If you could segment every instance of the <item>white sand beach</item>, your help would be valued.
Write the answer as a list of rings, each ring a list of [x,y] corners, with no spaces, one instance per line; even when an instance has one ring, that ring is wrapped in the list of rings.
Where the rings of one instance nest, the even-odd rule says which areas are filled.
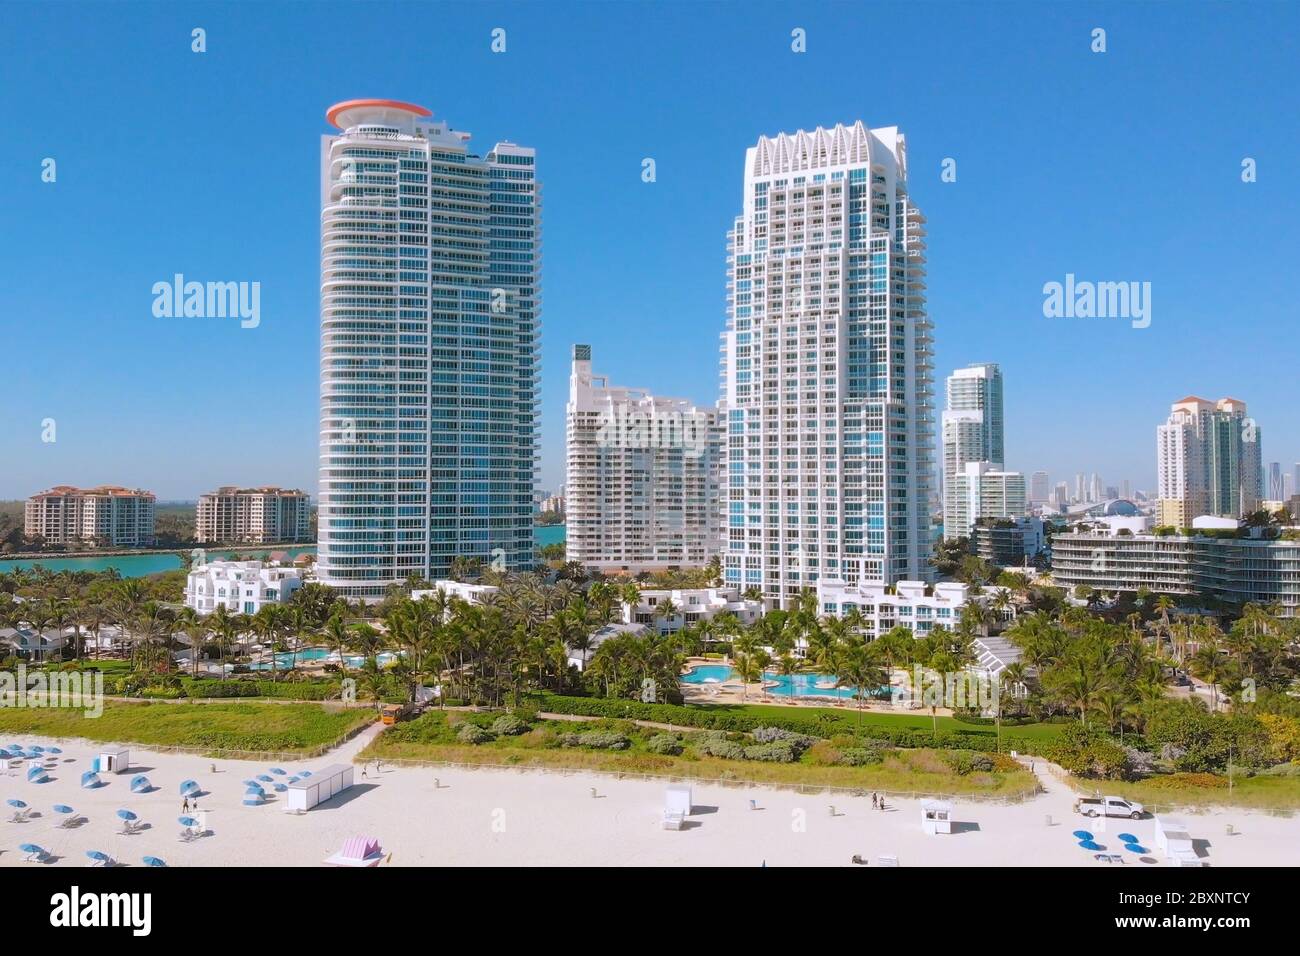
[[[954,834],[923,834],[918,800],[891,801],[886,812],[872,809],[870,799],[695,783],[688,829],[678,832],[661,829],[665,781],[558,772],[388,767],[363,779],[358,765],[355,787],[302,815],[285,814],[283,793],[261,807],[242,807],[243,781],[268,772],[270,764],[231,760],[211,759],[131,748],[131,773],[105,776],[106,785],[92,791],[80,788],[80,776],[101,747],[86,742],[14,738],[25,745],[59,746],[64,752],[50,762],[50,783],[28,783],[24,772],[0,777],[0,866],[25,866],[19,844],[38,844],[52,855],[52,866],[86,866],[88,850],[101,850],[122,865],[140,866],[145,855],[159,857],[170,866],[319,865],[351,836],[376,836],[394,866],[482,865],[847,866],[857,853],[875,867],[879,854],[896,855],[901,866],[1104,866],[1077,845],[1073,830],[1095,830],[1097,843],[1123,855],[1126,866],[1168,865],[1155,850],[1152,819],[1088,821],[1070,812],[1073,795],[1064,784],[1037,768],[1047,792],[1025,803],[1006,805],[954,800]],[[1244,810],[1220,810],[1201,814],[1181,813],[1206,863],[1215,866],[1293,865],[1300,850],[1300,820]],[[199,781],[211,833],[190,843],[179,840],[182,800],[177,788],[185,778]],[[349,761],[380,728],[374,727],[325,757],[278,765],[290,772]],[[122,835],[117,809],[134,811],[146,827],[134,835]],[[60,828],[54,804],[70,805],[85,822],[74,828]],[[1153,864],[1123,849],[1117,833],[1137,835]],[[33,815],[26,822],[10,823],[9,798],[26,801]],[[147,794],[131,794],[128,781],[143,772],[157,789]]]

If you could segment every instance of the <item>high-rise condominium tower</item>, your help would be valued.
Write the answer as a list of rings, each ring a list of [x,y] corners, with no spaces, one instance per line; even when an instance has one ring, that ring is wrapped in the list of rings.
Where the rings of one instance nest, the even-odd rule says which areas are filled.
[[[722,350],[727,446],[727,534],[724,571],[729,584],[760,587],[769,606],[787,606],[820,578],[891,583],[904,579],[931,579],[928,503],[933,463],[932,326],[925,311],[925,219],[908,198],[905,140],[896,127],[870,130],[861,124],[762,137],[745,154],[743,207],[729,236],[727,325]]]
[[[974,462],[989,462],[992,468],[1001,469],[1004,461],[1004,424],[1002,378],[999,367],[992,363],[981,363],[954,371],[946,380],[946,406],[941,417],[943,457],[944,519],[944,536],[950,539],[961,536],[970,526],[961,516],[968,510],[957,498],[954,483],[957,476],[965,473],[965,465]]]
[[[1037,471],[1031,474],[1028,501],[1033,504],[1045,504],[1050,500],[1051,490],[1049,474],[1045,471]]]
[[[1283,474],[1280,462],[1271,462],[1268,467],[1268,476],[1267,499],[1274,501],[1284,500],[1284,493]]]
[[[378,599],[388,584],[415,574],[430,579],[446,575],[458,555],[508,570],[532,565],[537,439],[539,200],[532,149],[499,142],[484,158],[470,151],[469,134],[453,130],[422,107],[388,100],[354,100],[331,107],[326,118],[341,132],[322,137],[322,333],[318,576],[351,598]]]
[[[1185,528],[1199,515],[1241,517],[1257,509],[1262,493],[1261,430],[1247,415],[1245,403],[1227,397],[1214,403],[1191,395],[1173,404],[1168,421],[1157,428],[1159,522]]]
[[[634,573],[705,564],[720,553],[722,512],[720,503],[721,433],[716,408],[698,406],[688,400],[655,396],[644,390],[611,385],[604,376],[593,375],[590,345],[574,345],[566,428],[566,559],[606,571]]]

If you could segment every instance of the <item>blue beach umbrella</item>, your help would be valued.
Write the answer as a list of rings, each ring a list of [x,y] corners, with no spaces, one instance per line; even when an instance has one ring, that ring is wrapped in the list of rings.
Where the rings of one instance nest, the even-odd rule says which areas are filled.
[[[22,744],[18,743],[11,743],[8,748],[9,749],[16,752],[20,752],[24,749]]]
[[[115,813],[119,818],[125,821],[132,821],[138,819],[137,814],[127,809],[120,809]]]
[[[1127,844],[1130,843],[1138,843],[1139,841],[1137,836],[1127,833],[1118,833],[1118,839],[1122,842]]]
[[[27,774],[27,779],[29,782],[42,783],[47,782],[48,778],[44,769],[40,767],[33,767],[28,769]]]
[[[8,805],[17,809],[22,809],[28,806],[25,802],[19,799],[10,799],[6,801]]]
[[[183,780],[179,787],[179,791],[182,796],[187,796],[194,792],[198,791],[199,787],[196,781],[192,780]]]
[[[32,753],[41,754],[45,752],[45,748],[41,746],[34,745],[30,749]]]
[[[98,862],[107,862],[111,859],[109,856],[101,851],[95,850],[89,850],[84,854],[89,858]]]
[[[1090,840],[1080,842],[1079,846],[1084,849],[1090,851],[1099,851],[1105,849],[1105,847]]]
[[[242,781],[243,785],[247,787],[258,787],[259,785],[256,780],[249,779]]]
[[[259,781],[267,783],[273,782],[273,779],[269,775],[264,774],[258,775],[256,779]]]
[[[27,843],[19,845],[20,850],[25,853],[43,855],[45,852],[43,848],[38,845]]]
[[[166,863],[162,859],[152,856],[143,856],[143,862],[146,866],[153,867],[166,867]]]
[[[81,788],[93,789],[100,786],[102,782],[95,771],[86,771],[81,776]]]
[[[62,753],[61,749],[57,747],[51,747],[46,751],[48,755],[49,754],[57,755],[61,755]]]
[[[312,772],[308,770],[300,771],[298,775],[303,778],[306,778],[312,776]]]
[[[298,782],[300,778],[297,776],[292,776],[288,778],[287,783],[292,784]]]
[[[274,775],[282,776],[286,775],[286,771],[281,768],[276,767],[270,769],[270,773]]]
[[[1094,834],[1090,831],[1084,830],[1075,830],[1072,835],[1080,841],[1090,841]]]
[[[54,812],[66,815],[74,812],[73,808],[67,805],[61,804],[57,804],[52,807]]]
[[[274,787],[275,792],[286,792],[288,788],[285,784],[276,783]]]
[[[146,776],[142,774],[132,778],[130,782],[130,788],[132,792],[144,792],[152,789],[150,782]]]
[[[198,822],[192,817],[186,816],[182,816],[177,819],[179,824],[186,827],[194,827],[198,826]]]
[[[1135,842],[1128,843],[1125,843],[1125,849],[1135,854],[1144,855],[1150,852],[1148,849]]]

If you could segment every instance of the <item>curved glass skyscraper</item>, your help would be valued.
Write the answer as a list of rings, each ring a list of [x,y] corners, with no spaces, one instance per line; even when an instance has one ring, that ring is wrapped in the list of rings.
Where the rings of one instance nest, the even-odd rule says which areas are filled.
[[[473,558],[503,570],[532,566],[532,532],[537,454],[539,199],[532,149],[500,142],[483,158],[469,151],[469,134],[453,130],[422,107],[390,100],[365,99],[336,104],[326,117],[340,132],[322,137],[321,386],[318,578],[350,598],[379,599],[389,584],[417,575],[427,578],[446,576],[455,557]]]

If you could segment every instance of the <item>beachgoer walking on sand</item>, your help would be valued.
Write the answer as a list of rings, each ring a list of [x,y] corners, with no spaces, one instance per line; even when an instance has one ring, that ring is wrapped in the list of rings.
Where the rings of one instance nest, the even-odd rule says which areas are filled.
[[[362,764],[362,771],[361,775],[362,779],[367,779],[367,764]]]
[[[886,810],[885,800],[883,796],[881,796],[879,802],[879,808],[882,812]]]
[[[188,796],[183,799],[182,813],[188,813],[190,808],[189,803]]]
[[[874,810],[878,808],[878,795],[874,792],[872,794],[872,804]]]

